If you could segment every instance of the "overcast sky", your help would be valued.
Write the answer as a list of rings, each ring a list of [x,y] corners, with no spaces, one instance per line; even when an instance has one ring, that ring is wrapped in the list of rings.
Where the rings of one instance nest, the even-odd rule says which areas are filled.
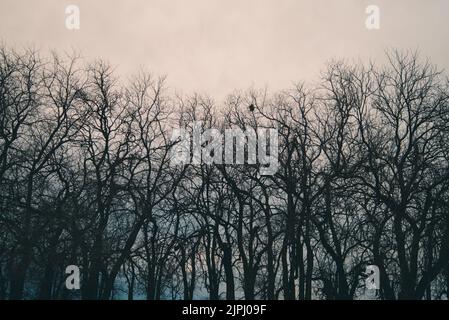
[[[334,57],[379,59],[388,47],[418,49],[442,68],[449,69],[449,0],[222,0],[75,0],[71,1],[51,0],[0,0],[0,39],[10,46],[24,46],[32,44],[44,50],[55,49],[62,51],[73,47],[79,49],[86,58],[104,58],[117,67],[117,73],[130,75],[142,66],[158,75],[167,75],[169,86],[187,93],[193,92],[208,93],[219,100],[233,90],[267,86],[272,90],[288,88],[296,81],[316,79],[325,62]],[[68,30],[65,26],[65,7],[71,3],[80,7],[80,30]],[[380,30],[370,30],[365,27],[366,14],[365,8],[373,4],[380,8]]]

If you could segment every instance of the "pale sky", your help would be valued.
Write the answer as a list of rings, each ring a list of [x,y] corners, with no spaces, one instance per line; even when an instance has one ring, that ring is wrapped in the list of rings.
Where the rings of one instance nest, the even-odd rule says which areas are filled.
[[[290,88],[296,81],[317,79],[326,62],[334,57],[370,59],[380,59],[387,48],[418,49],[441,68],[449,69],[449,0],[125,0],[0,0],[0,40],[12,47],[24,47],[31,44],[43,50],[55,49],[61,51],[76,48],[88,59],[103,58],[115,66],[119,74],[128,75],[144,67],[157,75],[166,75],[169,86],[185,93],[200,92],[209,94],[218,100],[235,89],[259,88],[267,86],[271,90]],[[80,30],[68,30],[65,26],[65,7],[71,3],[80,7]],[[380,30],[370,30],[365,27],[366,14],[364,9],[369,5],[377,5],[380,9]]]

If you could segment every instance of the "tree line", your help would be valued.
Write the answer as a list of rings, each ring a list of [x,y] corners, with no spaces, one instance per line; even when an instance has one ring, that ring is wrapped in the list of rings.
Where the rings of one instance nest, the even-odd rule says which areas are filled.
[[[300,83],[287,90],[271,93],[266,90],[235,91],[219,104],[205,94],[175,95],[167,86],[164,78],[141,72],[127,80],[116,77],[112,66],[103,61],[86,62],[75,54],[42,56],[35,50],[14,50],[3,45],[0,49],[0,299],[107,299],[289,299],[359,299],[366,294],[364,270],[368,264],[378,266],[380,274],[380,288],[374,293],[378,299],[444,299],[449,294],[449,83],[447,75],[415,52],[389,51],[384,64],[332,61],[326,65],[319,82],[312,86]],[[275,128],[278,133],[278,170],[274,175],[260,176],[260,164],[201,164],[171,165],[169,156],[178,143],[170,137],[175,127],[191,129],[191,124],[199,120],[205,128]],[[74,293],[65,287],[65,267],[76,264],[81,269],[81,289]]]

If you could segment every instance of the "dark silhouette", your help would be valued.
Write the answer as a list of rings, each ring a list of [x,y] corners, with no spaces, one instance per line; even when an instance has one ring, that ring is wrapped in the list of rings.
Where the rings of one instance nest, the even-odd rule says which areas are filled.
[[[365,268],[368,264],[377,266],[380,273],[380,289],[375,292],[378,299],[442,299],[449,290],[449,83],[445,75],[413,53],[390,52],[387,66],[352,65],[337,61],[327,66],[320,86],[312,89],[303,84],[272,95],[254,90],[229,96],[222,105],[215,105],[212,99],[198,95],[173,97],[165,90],[164,79],[141,73],[128,82],[116,79],[109,64],[102,62],[85,65],[77,56],[41,58],[35,51],[18,52],[2,46],[0,52],[0,299],[134,299],[140,297],[148,299],[299,299],[358,299],[367,296]],[[170,162],[171,151],[180,142],[171,140],[172,129],[183,126],[190,132],[193,121],[201,121],[205,128],[277,128],[279,141],[278,152],[279,170],[272,176],[260,176],[258,164],[190,164],[174,166]],[[81,291],[68,291],[64,285],[67,265],[79,266],[81,273]]]

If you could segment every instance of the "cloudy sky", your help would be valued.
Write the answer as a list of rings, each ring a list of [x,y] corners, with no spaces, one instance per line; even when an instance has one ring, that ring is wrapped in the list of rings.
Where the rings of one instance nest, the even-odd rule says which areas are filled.
[[[325,62],[334,57],[361,59],[381,59],[386,48],[406,48],[417,49],[442,68],[449,69],[449,0],[202,0],[38,0],[0,0],[0,39],[10,47],[33,45],[43,50],[56,49],[60,51],[76,48],[88,59],[104,58],[117,67],[117,72],[124,75],[130,74],[143,67],[159,75],[167,75],[169,86],[186,93],[194,92],[208,93],[220,100],[235,88],[268,87],[273,90],[288,88],[296,81],[316,79]],[[65,25],[65,7],[70,4],[78,5],[80,12],[80,30],[68,30]],[[380,9],[380,30],[368,30],[365,26],[366,15],[365,8],[369,5],[377,5]]]

